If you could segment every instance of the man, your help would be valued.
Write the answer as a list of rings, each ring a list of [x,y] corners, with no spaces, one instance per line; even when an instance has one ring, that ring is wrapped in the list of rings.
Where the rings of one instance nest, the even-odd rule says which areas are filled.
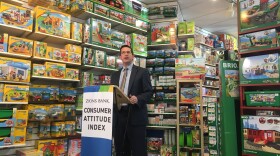
[[[130,99],[130,104],[123,104],[120,110],[115,112],[114,123],[115,121],[115,131],[114,135],[115,147],[117,156],[147,156],[146,132],[147,116],[147,105],[152,95],[152,88],[148,70],[137,66],[133,65],[134,55],[131,47],[127,45],[123,45],[120,49],[120,58],[123,63],[123,68],[120,70],[112,74],[111,79],[111,84],[119,86],[123,91]]]

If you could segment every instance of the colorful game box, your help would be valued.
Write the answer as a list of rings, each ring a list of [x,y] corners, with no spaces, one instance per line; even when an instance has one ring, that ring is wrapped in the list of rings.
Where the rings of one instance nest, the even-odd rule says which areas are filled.
[[[66,79],[79,80],[79,69],[67,68],[66,69],[66,73],[65,77]]]
[[[76,135],[75,126],[75,121],[65,121],[65,135],[68,136],[72,136]]]
[[[55,156],[65,155],[65,153],[67,150],[67,145],[66,147],[64,146],[68,144],[67,143],[67,139],[57,139],[53,140],[38,140],[36,143],[38,151],[42,151],[44,156],[49,154]]]
[[[132,44],[131,46],[133,50],[135,56],[136,55],[142,56],[146,57],[147,55],[147,37],[137,34],[133,33],[132,35],[131,33],[131,38],[132,38],[131,42]]]
[[[125,33],[121,32],[117,30],[113,30],[112,28],[111,35],[111,40],[123,42],[125,41]]]
[[[34,41],[33,58],[34,57],[46,58],[47,56],[46,57],[47,53],[47,43],[44,42]]]
[[[124,23],[134,26],[136,25],[136,18],[127,14],[124,14]]]
[[[60,90],[59,94],[60,96],[60,101],[66,103],[64,102],[71,103],[75,103],[76,101],[77,95],[77,91],[73,88],[65,87],[61,87]]]
[[[95,66],[101,67],[105,67],[105,63],[106,59],[105,61],[106,57],[106,53],[104,51],[96,50],[95,53]]]
[[[72,139],[70,140],[69,141],[68,152],[68,156],[74,156],[81,155],[81,143],[82,145],[81,139]]]
[[[47,138],[51,137],[50,130],[51,127],[50,122],[42,123],[44,122],[40,123],[39,132],[39,138]]]
[[[46,76],[46,70],[45,65],[39,64],[33,64],[33,68],[32,73],[33,76]]]
[[[8,52],[8,36],[9,38],[8,34],[4,33],[0,34],[0,52]]]
[[[83,64],[86,65],[94,65],[94,60],[95,50],[92,50],[94,49],[84,47],[83,52]]]
[[[273,54],[262,55],[243,58],[240,59],[240,69],[239,67],[240,73],[240,84],[253,84],[272,83],[279,83],[279,56],[277,52]]]
[[[116,67],[116,57],[114,56],[108,56],[107,54],[107,56],[106,63],[107,61],[106,66],[107,68],[111,68],[115,69]]]
[[[51,54],[49,53],[52,58],[49,59],[53,59],[55,60],[68,62],[68,51],[64,49],[56,48],[52,48],[52,50]]]
[[[4,87],[4,101],[7,102],[28,102],[28,96],[29,90],[29,86],[21,85],[11,85],[5,84]]]
[[[185,21],[181,22],[179,22],[178,25],[178,35],[183,34],[187,34],[187,25]]]
[[[74,104],[70,105],[72,104],[68,105],[70,104],[64,106],[64,112],[65,118],[74,118],[76,115],[76,105],[72,105]]]
[[[99,4],[98,3],[94,3],[94,13],[98,14],[105,17],[109,17],[110,8],[109,10],[109,8]]]
[[[62,37],[66,38],[70,38],[70,30],[71,16],[67,14],[53,10],[39,6],[36,6],[34,10],[35,10],[35,32],[39,32],[48,34]]]
[[[62,120],[64,119],[64,104],[54,104],[50,105],[48,112],[51,120],[53,121]]]
[[[9,45],[8,52],[11,53],[20,54],[25,55],[32,56],[33,50],[33,41],[31,40],[20,38],[12,36],[9,36]]]
[[[91,18],[87,20],[90,25],[90,43],[91,43],[107,47],[110,47],[111,45],[111,23],[110,23],[103,21]]]
[[[30,104],[26,106],[28,110],[28,120],[33,121],[49,121],[49,113],[48,115],[49,106],[45,105],[47,106],[39,105],[34,105]]]
[[[177,58],[175,64],[175,73],[176,79],[178,78],[180,79],[185,78],[189,78],[194,77],[195,79],[198,75],[198,79],[201,75],[204,75],[205,73],[205,59],[203,58]]]
[[[27,30],[32,30],[33,28],[33,11],[31,11],[31,10],[16,6],[2,2],[0,4],[0,24],[3,24],[11,26],[16,27]]]
[[[176,44],[176,33],[175,24],[171,22],[163,22],[161,23],[155,23],[151,24],[151,33],[149,37],[150,37],[151,44],[168,44],[172,43]]]
[[[26,110],[16,110],[16,115],[15,119],[16,119],[15,123],[15,127],[26,127],[27,125],[28,115],[28,111]]]
[[[247,34],[239,36],[240,50],[240,52],[244,52],[250,50],[257,50],[262,49],[273,48],[277,46],[277,34],[275,29],[268,29],[270,30],[261,31]]]
[[[118,11],[111,9],[110,10],[110,18],[121,22],[124,20],[124,14]]]
[[[82,41],[82,34],[83,30],[81,29],[83,29],[83,25],[81,23],[73,22],[71,24],[71,39],[77,40],[78,41]]]
[[[181,92],[180,94],[181,96],[180,101],[183,102],[195,103],[199,103],[200,101],[200,90],[197,88],[181,88]]]
[[[136,19],[136,24],[134,25],[138,28],[142,29],[147,30],[149,25],[148,22],[146,22],[142,20]]]
[[[186,24],[187,30],[187,34],[195,34],[195,22],[193,21],[187,21]]]
[[[90,28],[91,30],[90,24],[83,24],[83,42],[86,43],[91,43],[90,36]]]
[[[45,62],[46,70],[46,75],[47,77],[60,78],[65,78],[66,65],[64,64],[49,62]]]
[[[30,87],[29,96],[29,102],[36,102],[49,101],[58,102],[59,98],[59,87],[54,85],[33,85]]]
[[[68,62],[81,64],[81,59],[82,47],[80,46],[69,44],[66,45],[66,49],[68,52]]]
[[[250,91],[252,92],[245,92],[246,98],[246,102],[247,106],[276,106],[280,106],[280,99],[279,95],[280,91],[260,91],[254,92]]]
[[[51,137],[64,137],[65,135],[65,122],[52,122],[51,125]]]

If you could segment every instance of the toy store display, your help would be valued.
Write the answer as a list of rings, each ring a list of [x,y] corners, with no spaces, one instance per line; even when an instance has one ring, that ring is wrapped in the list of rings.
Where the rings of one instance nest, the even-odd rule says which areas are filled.
[[[151,23],[151,33],[149,35],[149,44],[155,45],[158,44],[176,44],[176,32],[175,23],[173,22],[164,22],[162,23]]]

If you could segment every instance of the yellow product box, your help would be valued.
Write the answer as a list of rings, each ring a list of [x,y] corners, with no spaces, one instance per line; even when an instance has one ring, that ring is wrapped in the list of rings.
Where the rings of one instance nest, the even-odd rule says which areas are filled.
[[[33,64],[32,73],[33,76],[46,76],[46,69],[45,65],[41,64]]]
[[[4,57],[0,57],[0,80],[9,81],[29,82],[30,82],[30,72],[31,62],[27,60],[16,59]]]
[[[7,3],[1,2],[0,5],[0,24],[8,25],[26,30],[31,30],[32,32],[33,26],[33,11],[25,8],[13,5]]]
[[[73,22],[71,24],[71,39],[77,40],[78,41],[82,41],[82,36],[83,32],[82,34],[83,30],[82,32],[83,25],[81,23]]]
[[[28,111],[26,110],[17,110],[16,112],[16,116],[15,120],[16,118],[15,127],[25,127],[27,126],[28,116]]]
[[[53,139],[51,140],[40,140],[36,142],[37,150],[43,152],[43,156],[48,155],[51,153],[54,155],[52,156],[61,156],[66,154],[64,153],[68,150],[64,148],[67,147],[68,147],[67,144],[67,139]]]
[[[47,58],[47,43],[38,41],[34,41],[33,56],[34,57]]]
[[[33,121],[49,121],[49,116],[48,112],[49,110],[49,106],[47,105],[34,105],[30,104],[26,106],[26,107],[28,111],[28,120]]]
[[[68,14],[63,13],[58,11],[46,8],[40,6],[36,6],[34,10],[35,10],[35,32],[39,32],[48,34],[62,37],[66,38],[70,38],[70,32],[71,16]]]
[[[79,80],[79,69],[67,68],[66,69],[66,73],[65,77],[66,79]]]
[[[63,120],[64,120],[64,104],[52,104],[51,106],[50,104],[49,112],[50,118],[52,121]]]
[[[8,34],[4,33],[0,33],[0,52],[8,52]]]
[[[17,150],[16,153],[17,156],[43,156],[43,152],[41,151],[36,150],[38,149],[19,149],[21,150]]]
[[[28,102],[29,86],[23,85],[11,85],[5,84],[4,87],[4,102]]]
[[[47,77],[60,78],[65,78],[66,64],[55,63],[51,62],[45,62],[46,71],[46,75]]]
[[[57,48],[53,48],[52,50],[53,58],[52,59],[60,61],[63,61],[68,62],[68,51],[64,49]]]
[[[28,39],[20,38],[12,36],[9,36],[8,52],[11,53],[19,54],[23,55],[32,56],[33,52],[33,41]]]
[[[55,47],[47,46],[46,54],[46,58],[49,59],[53,59],[53,48]]]
[[[65,122],[52,122],[51,125],[51,137],[64,137],[65,135]]]
[[[40,122],[39,133],[38,131],[39,135],[39,138],[50,138],[51,137],[50,132],[50,126],[51,128],[50,122],[45,122],[47,123],[42,122],[41,124]]]
[[[65,133],[66,136],[71,136],[76,135],[75,126],[75,121],[65,121],[65,131],[66,135]]]
[[[68,52],[68,62],[81,64],[82,58],[81,60],[82,51],[82,47],[80,46],[69,44],[66,45],[66,49]]]
[[[11,128],[11,136],[13,136],[13,144],[16,145],[25,144],[26,138],[26,127],[14,127],[16,128]]]

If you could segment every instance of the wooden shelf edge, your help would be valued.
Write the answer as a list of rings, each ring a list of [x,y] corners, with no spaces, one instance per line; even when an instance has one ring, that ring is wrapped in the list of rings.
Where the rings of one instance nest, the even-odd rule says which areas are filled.
[[[265,52],[269,51],[280,50],[280,47],[276,47],[274,48],[262,49],[256,50],[252,50],[244,52],[240,52],[237,54],[242,55],[251,54],[256,53]]]
[[[65,79],[61,78],[63,79],[59,78],[46,77],[40,76],[32,76],[31,78],[45,79],[50,80],[64,81],[75,82],[79,82],[80,80],[66,79]]]
[[[241,32],[239,29],[239,33],[237,34],[242,35],[255,32],[266,30],[276,28],[280,26],[280,24],[275,24],[275,25],[263,27],[264,28],[256,28],[249,30],[245,30]]]
[[[266,86],[280,86],[280,83],[270,83],[266,84],[241,84],[238,86],[243,87],[253,87]]]

